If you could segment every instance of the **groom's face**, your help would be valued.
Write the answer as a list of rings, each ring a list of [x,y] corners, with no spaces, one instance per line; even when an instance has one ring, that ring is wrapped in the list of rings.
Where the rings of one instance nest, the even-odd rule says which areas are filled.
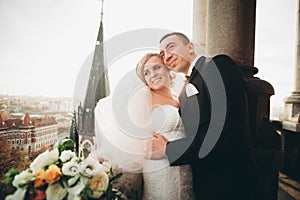
[[[163,40],[160,44],[160,50],[161,48],[160,54],[164,60],[164,64],[168,66],[171,70],[187,74],[189,67],[191,63],[190,58],[190,52],[189,43],[185,44],[177,35],[171,35]]]

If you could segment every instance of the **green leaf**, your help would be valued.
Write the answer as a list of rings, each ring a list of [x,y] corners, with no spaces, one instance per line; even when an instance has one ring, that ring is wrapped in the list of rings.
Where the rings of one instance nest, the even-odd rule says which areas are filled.
[[[106,191],[105,195],[107,198],[108,199],[112,199],[113,195],[112,189],[112,185],[110,183]]]
[[[74,151],[74,144],[73,140],[72,140],[68,138],[64,139],[61,141],[61,147],[62,145],[61,151],[68,150]]]
[[[18,173],[19,175],[19,170],[15,168],[11,168],[5,175],[6,178],[1,181],[2,183],[7,184],[11,184],[13,182],[14,178]]]
[[[19,174],[19,170],[15,168],[11,168],[5,175],[7,177],[13,177],[18,174]]]
[[[114,175],[112,168],[111,166],[110,171],[110,173],[113,177]]]
[[[1,181],[3,184],[11,184],[13,182],[14,178],[12,177],[7,177]]]
[[[62,154],[60,153],[66,150],[69,150],[74,151],[74,144],[73,140],[70,139],[70,138],[66,138],[62,140],[56,142],[53,146],[54,149],[58,149],[59,153],[60,156]]]
[[[63,180],[62,179],[58,179],[60,180],[58,181],[60,185],[63,189],[65,189],[65,185],[63,184]]]
[[[111,178],[110,182],[112,182],[117,180],[124,174],[120,173],[115,176]]]

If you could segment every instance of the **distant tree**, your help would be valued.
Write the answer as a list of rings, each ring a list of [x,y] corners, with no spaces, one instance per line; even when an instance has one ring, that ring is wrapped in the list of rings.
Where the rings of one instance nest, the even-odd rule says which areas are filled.
[[[0,143],[0,178],[2,181],[5,177],[5,174],[10,170],[8,169],[14,168],[18,169],[20,171],[24,170],[28,168],[31,162],[31,160],[27,152],[23,151],[22,151],[18,148],[17,148],[12,151],[11,145],[6,141],[8,140],[1,140]],[[3,198],[14,191],[14,189],[9,185],[4,185],[4,184],[0,182],[0,199],[5,199]]]
[[[41,148],[35,151],[30,154],[30,160],[32,161],[40,154],[48,150],[49,150],[49,151],[53,149],[52,145],[46,146],[48,145],[43,145]]]
[[[12,159],[11,152],[11,147],[10,143],[8,143],[5,139],[0,141],[0,174],[1,180],[3,179],[5,174],[11,167],[10,163]]]
[[[71,121],[70,136],[70,140],[71,138],[74,142],[75,144],[75,148],[77,155],[79,151],[79,139],[77,127],[76,114],[75,110],[73,113],[72,123]]]
[[[84,159],[86,159],[90,153],[90,152],[87,148],[83,148],[83,155]]]

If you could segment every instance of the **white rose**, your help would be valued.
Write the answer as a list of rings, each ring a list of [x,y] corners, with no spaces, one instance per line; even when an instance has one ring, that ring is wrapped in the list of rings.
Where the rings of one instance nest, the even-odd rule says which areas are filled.
[[[28,171],[28,170],[24,171],[23,171],[19,174],[15,176],[13,181],[12,184],[14,186],[18,188],[23,187],[27,184],[30,179],[34,178],[34,174],[29,172]]]
[[[71,163],[72,162],[80,163],[81,161],[81,159],[77,157],[75,157],[71,159]]]
[[[67,151],[63,151],[61,154],[60,159],[62,162],[66,162],[66,161],[70,160],[76,156],[75,154],[76,153],[70,150],[65,150]]]
[[[93,157],[89,156],[84,160],[82,161],[81,166],[81,172],[84,176],[91,177],[100,173],[104,171],[104,169],[102,165],[100,164],[98,160]]]
[[[39,171],[48,165],[50,165],[57,162],[59,157],[59,154],[58,149],[55,149],[51,151],[48,150],[42,153],[31,163],[30,167],[34,173]]]
[[[80,177],[79,181],[77,183],[74,187],[69,187],[68,190],[69,194],[72,194],[74,196],[78,196],[85,187],[87,182],[87,179],[83,177]]]
[[[70,162],[65,163],[62,168],[62,172],[64,175],[73,176],[77,175],[80,171],[80,167],[79,163],[70,161]]]
[[[68,196],[67,200],[82,200],[81,196],[72,194],[73,193],[69,193]]]
[[[5,200],[13,200],[20,199],[24,199],[26,191],[26,188],[20,188],[16,190],[13,194],[6,196]]]
[[[103,172],[99,174],[94,176],[90,179],[89,178],[87,185],[88,183],[89,187],[92,191],[90,191],[88,192],[88,196],[96,199],[100,198],[103,194],[104,192],[102,191],[106,191],[108,187],[109,183],[109,179],[108,175],[104,172]]]
[[[76,186],[73,184],[77,183],[78,179],[79,181],[80,175],[80,174],[77,175],[71,178],[67,181],[68,186],[72,187]]]
[[[47,200],[62,200],[67,194],[67,187],[65,183],[62,184],[64,184],[64,188],[59,184],[61,183],[53,183],[55,184],[51,184],[47,187],[46,192]]]

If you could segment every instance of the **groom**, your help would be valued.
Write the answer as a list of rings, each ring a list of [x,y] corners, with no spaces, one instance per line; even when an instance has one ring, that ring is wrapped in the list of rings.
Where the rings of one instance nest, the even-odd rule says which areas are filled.
[[[180,113],[186,133],[186,138],[170,142],[161,135],[154,133],[154,138],[152,141],[152,159],[159,159],[167,155],[170,162],[171,166],[190,164],[193,171],[194,190],[196,199],[211,200],[228,199],[232,200],[237,199],[259,199],[259,192],[257,188],[257,179],[256,168],[251,153],[248,126],[248,118],[246,92],[245,85],[242,73],[234,61],[229,57],[225,55],[220,55],[216,56],[211,59],[201,56],[196,56],[194,44],[183,34],[178,32],[174,32],[164,36],[160,41],[161,56],[163,57],[164,62],[170,69],[180,73],[184,73],[187,78],[186,82],[179,97],[180,105]]]

